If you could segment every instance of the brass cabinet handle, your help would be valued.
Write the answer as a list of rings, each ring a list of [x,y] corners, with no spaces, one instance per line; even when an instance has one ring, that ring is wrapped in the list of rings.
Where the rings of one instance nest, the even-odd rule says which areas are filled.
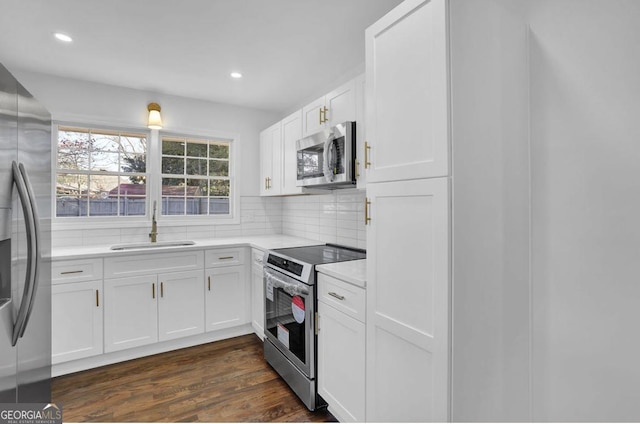
[[[220,257],[217,259],[221,260],[225,260],[234,259],[234,256],[223,256],[225,257]]]
[[[164,297],[163,292],[163,282],[161,282],[160,287],[160,293],[161,297]]]
[[[99,290],[96,289],[95,291],[96,295],[96,307],[99,307]]]
[[[211,291],[211,276],[207,276],[208,282],[208,290]]]
[[[371,162],[369,160],[369,154],[371,147],[367,141],[365,141],[364,154],[364,158],[365,164],[364,162],[365,169],[367,169],[371,166]]]
[[[356,159],[355,162],[355,177],[358,178],[360,177],[359,168],[359,160]]]
[[[367,198],[365,198],[365,225],[367,225],[371,222],[371,218],[369,214],[369,209],[371,205],[371,201]]]
[[[77,270],[73,271],[64,271],[59,274],[63,275],[74,274],[82,273],[85,271],[81,270]]]
[[[329,295],[342,301],[343,300],[345,300],[345,297],[334,292],[328,292]]]
[[[154,299],[156,298],[155,291],[155,283],[152,283],[152,298]]]
[[[320,108],[319,111],[319,124],[322,124],[323,122],[323,108]]]
[[[327,114],[328,110],[325,105],[322,110],[323,110],[323,121],[321,123],[329,122],[328,121]]]

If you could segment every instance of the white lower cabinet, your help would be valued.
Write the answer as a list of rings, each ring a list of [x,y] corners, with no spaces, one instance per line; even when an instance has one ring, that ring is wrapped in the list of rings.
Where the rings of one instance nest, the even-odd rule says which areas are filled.
[[[146,345],[152,343],[198,334],[204,332],[204,321],[203,272],[198,270],[173,273],[166,273],[105,280],[105,351],[109,352]]]
[[[158,300],[158,332],[160,341],[204,333],[204,307],[203,270],[174,273],[159,274],[160,296]]]
[[[59,366],[53,371],[58,375],[116,362],[128,358],[164,351],[168,348],[206,342],[211,340],[249,333],[252,319],[251,286],[246,258],[249,250],[241,245],[201,250],[182,250],[174,252],[150,252],[94,258],[54,261],[52,284],[52,363]]]
[[[103,302],[102,279],[93,281],[79,282],[52,285],[52,363],[55,364],[101,354],[103,353]]]
[[[264,326],[265,314],[264,310],[265,304],[263,282],[263,259],[264,253],[261,249],[252,249],[251,278],[251,316],[252,326],[256,334],[260,339],[264,339]]]
[[[245,265],[238,265],[236,266],[225,266],[206,270],[205,311],[206,331],[210,331],[232,327],[248,323],[250,319],[248,296],[248,284],[246,278]]]
[[[318,278],[318,393],[327,401],[329,410],[340,422],[365,422],[365,361],[366,329],[364,321],[365,290],[338,279],[319,273]]]
[[[157,298],[158,294],[157,275],[139,276],[105,280],[105,326],[104,330],[105,344],[105,352],[111,352],[150,344],[158,341],[158,307]]]
[[[367,196],[370,202],[367,248],[367,421],[391,421],[444,422],[448,420],[449,363],[449,195],[448,178],[433,178],[401,182],[367,184]]]

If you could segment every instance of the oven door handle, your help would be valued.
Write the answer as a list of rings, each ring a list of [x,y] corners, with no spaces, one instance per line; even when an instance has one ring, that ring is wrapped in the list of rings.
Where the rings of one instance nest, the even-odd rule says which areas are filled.
[[[309,296],[309,289],[307,285],[303,283],[294,281],[292,278],[290,282],[284,279],[289,277],[282,278],[267,268],[265,268],[264,277],[267,284],[271,284],[275,288],[281,288],[287,293],[293,296],[298,295]]]

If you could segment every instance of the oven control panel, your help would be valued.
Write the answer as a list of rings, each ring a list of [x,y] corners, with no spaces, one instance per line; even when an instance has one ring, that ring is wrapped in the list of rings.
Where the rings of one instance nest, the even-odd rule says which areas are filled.
[[[304,266],[296,262],[277,256],[278,255],[269,254],[267,261],[267,263],[272,265],[277,268],[287,271],[293,274],[298,276],[302,276]]]

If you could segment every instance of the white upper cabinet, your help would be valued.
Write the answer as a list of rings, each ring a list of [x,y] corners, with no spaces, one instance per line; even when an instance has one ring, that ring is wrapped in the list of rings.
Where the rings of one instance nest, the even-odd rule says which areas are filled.
[[[366,189],[366,184],[367,180],[364,165],[364,157],[366,134],[365,93],[366,87],[366,82],[365,73],[355,79],[356,119],[355,117],[356,127],[356,155],[355,170],[358,189]]]
[[[346,121],[356,121],[356,155],[364,151],[364,75],[346,83],[261,132],[260,141],[261,170],[260,191],[261,196],[286,195],[303,194],[303,189],[297,186],[297,141],[307,136]],[[364,188],[364,182],[359,184],[358,188]]]
[[[303,120],[302,136],[305,137],[313,134],[324,128],[329,128],[344,121],[356,121],[355,79],[350,81],[304,107],[302,110]]]
[[[296,142],[302,138],[302,111],[299,110],[282,120],[281,124],[282,130],[282,183],[281,194],[285,195],[298,194],[302,194],[302,187],[297,187],[297,151]]]
[[[404,2],[366,30],[366,117],[367,127],[367,182],[393,181],[445,176],[449,173],[449,118],[447,31],[446,4],[444,0],[409,0]]]
[[[260,186],[260,192],[261,196],[279,195],[281,190],[282,148],[282,131],[281,122],[277,123],[260,133],[260,173],[261,177]]]

